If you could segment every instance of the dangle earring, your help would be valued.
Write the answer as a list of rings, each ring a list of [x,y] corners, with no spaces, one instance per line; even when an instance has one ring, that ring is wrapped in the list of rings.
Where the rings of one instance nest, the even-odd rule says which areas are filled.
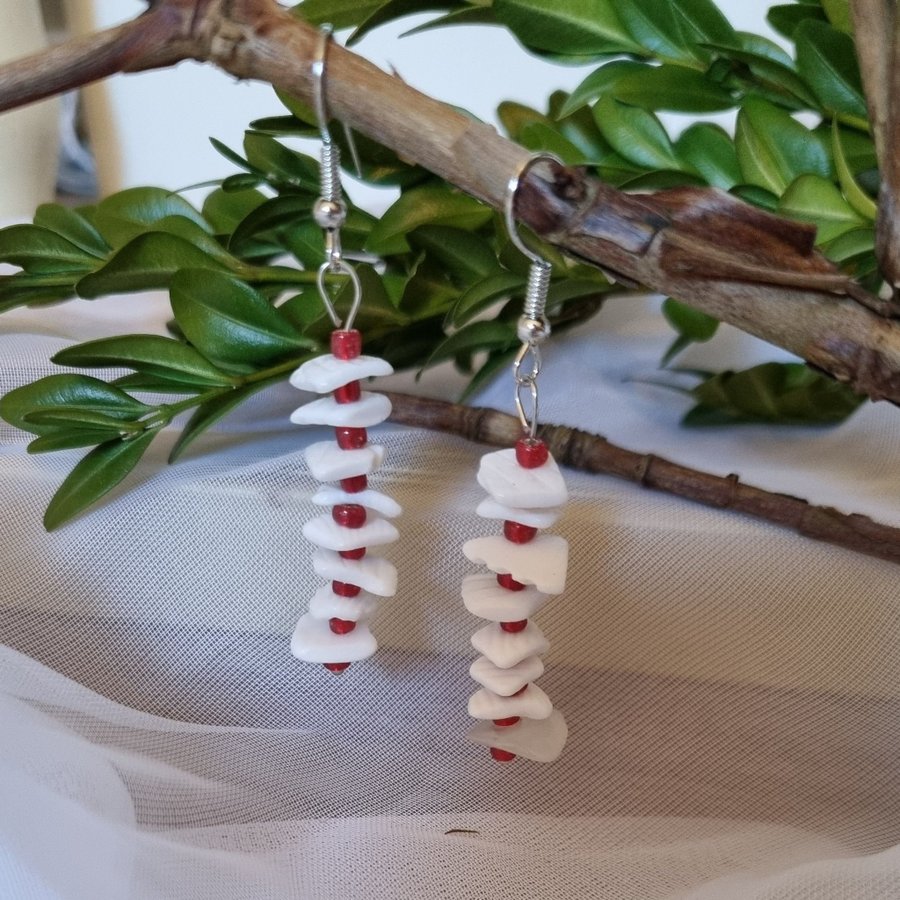
[[[548,641],[531,618],[550,597],[564,591],[569,545],[561,536],[537,533],[555,523],[568,496],[563,478],[545,443],[536,436],[538,415],[538,377],[541,367],[540,343],[551,333],[545,312],[551,265],[528,249],[521,241],[515,227],[513,206],[522,176],[539,157],[532,157],[508,183],[504,213],[510,239],[531,261],[524,311],[518,322],[518,336],[523,342],[514,362],[515,404],[524,432],[513,448],[487,453],[481,460],[476,480],[488,493],[475,512],[485,518],[503,521],[502,534],[472,539],[463,545],[463,554],[472,562],[485,566],[491,572],[467,576],[462,583],[462,599],[469,612],[490,622],[472,635],[471,644],[481,655],[471,664],[470,676],[482,686],[469,698],[468,714],[481,721],[470,730],[469,737],[475,743],[489,748],[493,759],[507,763],[519,756],[539,762],[551,762],[561,754],[569,732],[563,716],[555,709],[546,693],[533,682],[545,671],[541,656],[549,647]]]
[[[342,198],[339,149],[329,134],[325,104],[326,53],[332,30],[328,25],[320,31],[320,40],[312,68],[315,84],[314,101],[321,134],[321,196],[313,207],[314,220],[324,231],[326,257],[317,274],[318,293],[335,328],[330,337],[330,353],[306,361],[292,375],[289,382],[300,390],[329,395],[301,406],[290,416],[293,424],[333,426],[336,440],[313,443],[304,453],[312,477],[324,483],[311,502],[329,510],[303,525],[303,535],[314,545],[313,566],[317,575],[329,582],[314,593],[291,638],[292,655],[306,662],[322,664],[330,671],[337,674],[374,653],[378,645],[366,623],[380,597],[392,597],[396,591],[397,569],[385,559],[368,554],[368,548],[396,541],[399,532],[388,520],[400,514],[401,508],[392,498],[368,487],[368,476],[381,465],[385,448],[368,442],[367,428],[387,420],[392,404],[385,396],[361,390],[360,379],[392,374],[392,366],[383,359],[362,355],[361,333],[352,327],[361,301],[361,284],[355,269],[343,258],[340,231],[347,212]],[[346,277],[352,286],[352,301],[345,322],[340,321],[327,286],[337,276]]]

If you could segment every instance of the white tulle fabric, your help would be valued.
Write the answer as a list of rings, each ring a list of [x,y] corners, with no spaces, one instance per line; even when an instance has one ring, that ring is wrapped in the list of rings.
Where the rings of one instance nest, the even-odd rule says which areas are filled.
[[[388,447],[378,486],[402,505],[401,540],[384,551],[399,571],[401,590],[376,611],[379,653],[339,678],[293,659],[288,647],[298,608],[322,582],[297,542],[302,525],[321,511],[311,500],[319,486],[303,464],[303,447],[328,438],[328,428],[290,425],[297,392],[285,385],[260,396],[203,439],[190,458],[169,469],[162,464],[175,433],[164,435],[135,476],[103,506],[52,535],[40,529],[41,510],[78,453],[28,457],[24,435],[0,425],[0,558],[4,574],[0,619],[0,891],[3,900],[218,900],[386,898],[677,900],[869,900],[900,897],[900,571],[896,566],[805,540],[778,528],[604,478],[566,472],[570,501],[555,529],[569,539],[571,560],[566,592],[540,611],[540,626],[552,643],[540,684],[567,716],[570,740],[557,763],[496,765],[466,739],[472,620],[459,595],[460,578],[479,570],[459,557],[462,542],[485,532],[473,475],[484,449],[451,437],[385,426],[378,439]],[[595,322],[550,342],[542,384],[543,418],[601,432],[620,444],[900,524],[900,412],[869,406],[839,428],[807,431],[763,427],[689,433],[676,425],[687,401],[650,384],[671,332],[632,299],[603,310]],[[47,358],[73,339],[162,327],[166,310],[152,299],[117,298],[0,318],[3,390],[52,371]],[[407,375],[385,379],[381,385],[452,394],[457,384],[444,371],[416,386]],[[772,357],[752,342],[723,337],[724,365]],[[510,385],[498,382],[480,400],[510,409]],[[718,361],[694,355],[684,365],[711,366]]]

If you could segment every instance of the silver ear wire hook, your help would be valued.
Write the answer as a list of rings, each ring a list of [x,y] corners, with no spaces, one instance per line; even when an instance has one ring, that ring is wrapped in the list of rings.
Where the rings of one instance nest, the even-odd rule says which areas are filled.
[[[340,148],[332,139],[328,126],[325,91],[327,58],[327,51],[334,29],[329,23],[319,29],[319,38],[311,66],[313,82],[313,105],[322,142],[320,160],[320,183],[321,195],[313,206],[313,219],[324,230],[326,258],[317,273],[317,287],[324,306],[335,327],[350,331],[361,302],[361,284],[355,269],[343,259],[340,229],[346,219],[347,211],[342,195],[340,168]],[[349,276],[354,291],[346,322],[342,324],[327,288],[326,278],[328,274]]]
[[[541,370],[542,360],[539,344],[549,336],[551,328],[545,312],[552,268],[550,263],[525,245],[517,232],[514,214],[514,203],[522,178],[532,164],[541,159],[559,160],[548,154],[538,154],[529,158],[509,179],[504,199],[504,219],[511,242],[531,261],[522,316],[518,320],[517,333],[522,345],[515,358],[513,369],[516,386],[515,402],[518,415],[524,431],[531,439],[535,438],[538,419],[538,397],[537,378]],[[531,410],[526,410],[523,392],[527,394]]]

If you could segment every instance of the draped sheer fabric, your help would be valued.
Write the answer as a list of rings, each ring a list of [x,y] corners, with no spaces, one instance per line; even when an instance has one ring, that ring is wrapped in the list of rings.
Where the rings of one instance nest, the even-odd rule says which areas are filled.
[[[486,531],[474,511],[483,493],[474,480],[480,448],[453,437],[390,426],[380,430],[389,452],[380,485],[404,506],[400,541],[388,550],[402,585],[373,622],[382,650],[338,678],[292,659],[287,645],[294,624],[317,583],[299,527],[314,511],[301,449],[323,433],[286,422],[299,396],[282,386],[270,390],[224,421],[178,466],[163,466],[176,433],[163,435],[125,489],[57,533],[43,532],[40,513],[78,452],[28,457],[23,433],[0,426],[0,558],[4,574],[0,617],[0,897],[18,900],[256,900],[260,898],[602,898],[606,900],[881,898],[900,897],[900,594],[896,566],[802,538],[782,529],[606,478],[567,472],[571,500],[556,530],[571,541],[569,586],[538,615],[551,644],[542,684],[570,723],[570,740],[559,762],[496,764],[466,740],[471,633],[481,624],[462,608],[459,581],[475,569],[460,554],[462,541]],[[548,346],[541,400],[543,418],[600,432],[619,443],[900,525],[900,419],[895,409],[867,406],[840,428],[808,430],[757,427],[691,433],[676,424],[687,401],[650,384],[669,334],[651,310],[630,299]],[[1,319],[2,391],[55,370],[47,358],[75,338],[163,327],[158,299],[115,298]],[[771,356],[755,343],[732,336],[719,352],[732,363]],[[417,385],[400,375],[391,386],[452,394],[457,384],[442,373]],[[513,391],[502,377],[478,401],[510,410]]]

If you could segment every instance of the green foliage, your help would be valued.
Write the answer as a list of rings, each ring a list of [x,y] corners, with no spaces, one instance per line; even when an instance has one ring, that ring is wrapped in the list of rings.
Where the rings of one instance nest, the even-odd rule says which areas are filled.
[[[111,384],[80,374],[54,375],[11,392],[0,402],[0,416],[35,435],[31,452],[92,447],[64,482],[46,515],[51,528],[86,509],[127,476],[155,434],[180,412],[193,411],[171,455],[178,459],[215,421],[321,349],[331,328],[314,285],[324,246],[310,212],[319,190],[318,161],[284,144],[284,139],[316,135],[311,110],[291,96],[281,96],[286,114],[253,121],[239,150],[211,141],[236,173],[224,178],[199,211],[179,195],[154,188],[134,188],[77,210],[51,204],[39,207],[32,223],[0,230],[0,260],[22,270],[0,279],[0,309],[160,288],[171,293],[173,337],[125,334],[64,349],[54,360],[67,367],[128,370]],[[590,63],[594,68],[572,93],[555,92],[542,109],[505,101],[497,111],[507,135],[532,150],[551,152],[622,189],[647,190],[705,184],[817,226],[819,249],[872,290],[879,289],[873,231],[878,176],[852,40],[847,0],[809,0],[772,7],[768,20],[794,45],[792,54],[763,37],[735,31],[711,0],[450,0],[422,4],[409,0],[307,0],[293,11],[313,21],[352,29],[351,42],[382,24],[414,12],[431,11],[436,17],[415,31],[482,22],[508,29],[527,51],[561,63]],[[371,184],[401,188],[400,197],[379,220],[351,205],[343,233],[344,251],[357,259],[365,300],[358,320],[370,349],[400,367],[422,368],[449,359],[470,376],[468,395],[507,365],[516,345],[515,328],[527,271],[494,212],[363,136],[355,135],[362,178]],[[770,364],[747,371],[708,376],[691,392],[697,404],[685,420],[690,425],[745,422],[823,423],[841,420],[861,402],[846,389],[800,366]],[[549,311],[557,331],[593,315],[613,287],[600,272],[543,248],[553,263]],[[718,322],[670,298],[662,309],[677,335],[661,362],[668,366],[689,344],[712,339]],[[351,286],[340,278],[328,282],[339,313],[347,310]],[[736,110],[734,135],[702,116]],[[671,112],[702,118],[673,132],[662,114]],[[334,126],[334,137],[350,160],[347,136]]]

